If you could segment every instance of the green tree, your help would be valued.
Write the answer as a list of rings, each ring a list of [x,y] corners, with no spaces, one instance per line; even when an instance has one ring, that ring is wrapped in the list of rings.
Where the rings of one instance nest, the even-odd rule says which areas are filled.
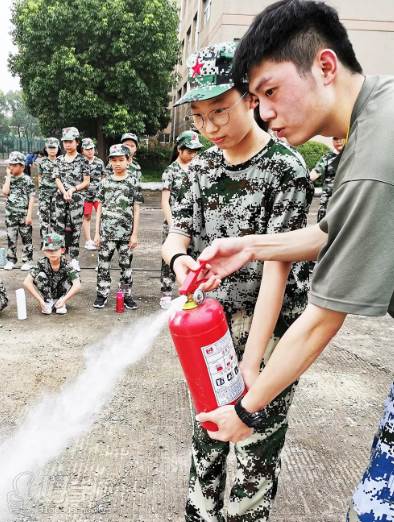
[[[25,103],[23,95],[21,91],[9,91],[5,96],[9,117],[9,126],[17,136],[19,141],[19,150],[22,150],[22,137],[26,138],[27,146],[27,150],[31,150],[33,139],[35,137],[40,136],[40,128],[38,120],[30,114]]]
[[[9,64],[12,72],[20,77],[27,104],[32,114],[38,117],[43,131],[47,134],[57,133],[62,126],[75,125],[87,134],[96,136],[101,155],[108,140],[128,130],[140,133],[154,134],[168,123],[168,93],[171,88],[178,51],[177,30],[178,22],[177,9],[174,0],[69,0],[65,2],[54,0],[15,0],[12,13],[13,40],[18,50],[10,59]]]

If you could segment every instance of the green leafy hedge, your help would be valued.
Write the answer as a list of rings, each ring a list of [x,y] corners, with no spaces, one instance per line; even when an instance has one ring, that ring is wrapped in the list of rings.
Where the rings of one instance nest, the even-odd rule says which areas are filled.
[[[297,147],[297,149],[303,157],[309,170],[313,169],[320,158],[325,154],[331,150],[328,146],[322,143],[315,141],[311,140]]]

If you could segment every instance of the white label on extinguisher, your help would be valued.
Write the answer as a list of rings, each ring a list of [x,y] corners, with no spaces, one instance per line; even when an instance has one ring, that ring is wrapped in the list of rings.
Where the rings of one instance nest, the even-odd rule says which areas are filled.
[[[232,339],[228,330],[225,335],[217,341],[207,346],[201,348],[206,364],[218,405],[221,406],[228,404],[238,399],[244,391],[244,382],[239,370],[238,362]]]

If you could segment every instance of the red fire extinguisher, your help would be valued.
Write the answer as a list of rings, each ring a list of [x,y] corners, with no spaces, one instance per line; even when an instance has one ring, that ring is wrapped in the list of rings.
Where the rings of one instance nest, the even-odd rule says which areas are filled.
[[[205,297],[202,291],[197,289],[201,281],[197,279],[204,264],[197,270],[190,272],[178,293],[188,297],[183,309],[173,312],[169,321],[169,328],[192,398],[196,413],[211,411],[221,406],[235,403],[237,399],[245,393],[245,387],[243,379],[239,371],[238,361],[223,309],[219,302],[215,299]],[[209,431],[217,431],[217,425],[211,422],[206,422],[201,425]]]
[[[117,313],[121,313],[125,312],[124,298],[124,294],[122,290],[119,285],[119,287],[118,290],[116,294],[116,301],[115,310]]]

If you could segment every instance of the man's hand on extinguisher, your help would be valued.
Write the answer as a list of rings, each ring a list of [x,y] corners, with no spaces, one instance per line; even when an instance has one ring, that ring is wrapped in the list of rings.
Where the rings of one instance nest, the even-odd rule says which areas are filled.
[[[205,276],[208,281],[201,286],[202,291],[207,291],[217,288],[223,278],[238,270],[248,263],[252,260],[251,250],[247,248],[247,244],[248,236],[240,238],[222,238],[214,240],[212,244],[204,249],[198,259],[206,262],[207,271]]]
[[[239,442],[247,438],[252,434],[254,430],[245,425],[240,419],[236,413],[233,405],[226,405],[209,412],[201,413],[196,416],[196,420],[199,422],[204,422],[209,421],[214,423],[219,427],[218,431],[212,432],[213,431],[208,431],[209,436],[213,439],[221,441]]]

